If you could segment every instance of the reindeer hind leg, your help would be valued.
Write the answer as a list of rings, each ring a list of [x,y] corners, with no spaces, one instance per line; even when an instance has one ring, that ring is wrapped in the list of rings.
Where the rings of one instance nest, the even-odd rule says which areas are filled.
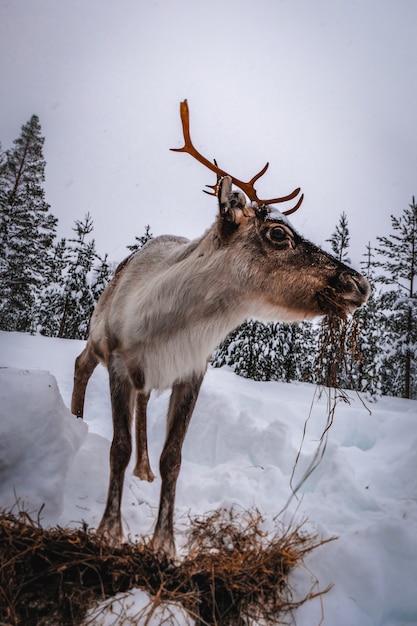
[[[75,359],[74,376],[74,383],[71,404],[71,410],[73,414],[80,418],[83,418],[86,387],[91,376],[99,361],[88,342],[86,346],[80,355]]]

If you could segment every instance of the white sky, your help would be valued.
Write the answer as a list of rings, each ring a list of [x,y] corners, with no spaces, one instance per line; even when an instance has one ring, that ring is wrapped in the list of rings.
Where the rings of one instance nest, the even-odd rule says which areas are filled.
[[[260,196],[285,195],[300,185],[305,193],[304,205],[291,221],[302,234],[320,244],[329,237],[342,211],[348,212],[352,262],[357,265],[368,241],[390,232],[390,214],[399,215],[417,192],[416,168],[417,148],[417,1],[411,0],[129,0],[0,0],[0,82],[1,88],[0,141],[8,149],[32,114],[39,115],[45,142],[47,200],[60,221],[59,235],[70,236],[72,224],[89,210],[94,220],[97,249],[117,261],[126,255],[126,248],[149,222],[152,232],[198,236],[213,222],[217,202],[200,192],[204,185],[213,182],[213,175],[187,155],[171,153],[168,148],[182,146],[179,101],[189,98],[192,137],[200,151],[240,179],[248,179],[269,160],[271,168],[257,186]]]

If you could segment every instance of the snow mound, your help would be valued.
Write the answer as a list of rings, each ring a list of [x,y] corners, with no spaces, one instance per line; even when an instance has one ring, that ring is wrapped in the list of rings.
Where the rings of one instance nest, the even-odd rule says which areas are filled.
[[[66,478],[68,470],[76,453],[84,441],[87,434],[87,426],[81,421],[74,418],[64,404],[59,392],[55,378],[48,372],[1,368],[0,373],[0,497],[1,507],[5,509],[18,505],[28,511],[38,512],[42,508],[42,517],[46,522],[54,521],[63,508]]]

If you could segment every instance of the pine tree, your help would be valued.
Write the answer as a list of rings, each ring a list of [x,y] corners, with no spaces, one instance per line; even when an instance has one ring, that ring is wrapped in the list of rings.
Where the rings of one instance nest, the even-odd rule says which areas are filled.
[[[5,218],[5,208],[7,205],[7,188],[4,179],[4,172],[6,160],[6,155],[4,152],[0,142],[0,292],[2,295],[7,275],[7,263],[6,259],[7,241],[6,237],[7,233],[7,222]]]
[[[135,236],[136,243],[127,246],[127,247],[131,252],[135,252],[142,248],[149,240],[153,238],[153,235],[150,230],[150,225],[146,225],[145,228],[145,234],[140,237]]]
[[[51,253],[56,230],[57,220],[49,211],[50,207],[45,200],[43,185],[45,178],[45,161],[43,155],[44,139],[41,135],[41,129],[38,117],[34,115],[22,128],[20,137],[14,142],[14,147],[6,152],[0,165],[0,276],[1,284],[0,327],[7,330],[34,331],[34,309],[38,295],[43,286],[44,276],[51,261]]]
[[[266,324],[253,320],[248,320],[229,335],[216,350],[212,358],[212,365],[216,367],[229,366],[236,374],[261,381],[278,380],[288,382],[292,380],[296,380],[312,382],[314,356],[316,348],[316,332],[312,323],[306,322],[295,324],[272,322]]]
[[[253,320],[249,320],[240,327],[234,342],[233,343],[233,349],[230,353],[230,365],[235,373],[246,378],[251,378],[255,380],[259,380],[255,367],[256,367],[256,356],[258,356],[258,352],[254,330],[254,324]]]
[[[93,229],[93,222],[88,212],[83,221],[77,220],[73,229],[76,234],[76,238],[68,240],[71,245],[70,250],[70,259],[65,280],[64,298],[64,304],[58,333],[58,337],[65,337],[77,339],[83,339],[87,338],[89,320],[94,307],[94,298],[91,287],[91,273],[95,262],[97,258],[94,239],[87,240]]]
[[[91,218],[88,213],[82,221],[76,221],[74,230],[78,238],[69,240],[61,239],[55,247],[54,261],[47,285],[41,295],[39,306],[37,331],[51,337],[86,338],[91,314],[94,306],[107,284],[111,278],[111,272],[106,254],[102,260],[96,253],[94,240],[87,241],[86,237],[91,234],[93,225]]]
[[[65,278],[67,274],[67,267],[70,262],[70,254],[67,245],[67,239],[63,238],[55,245],[52,263],[46,277],[45,286],[38,299],[36,316],[37,324],[36,330],[40,333],[47,336],[54,337],[58,336],[65,300]]]
[[[336,226],[334,233],[326,241],[330,243],[332,251],[336,258],[341,262],[346,263],[350,263],[350,260],[348,256],[347,251],[350,245],[350,239],[347,216],[345,212],[342,212],[339,222]]]
[[[271,352],[273,355],[273,374],[270,379],[288,382],[297,380],[298,381],[312,382],[314,356],[316,349],[316,342],[314,328],[312,322],[303,322],[290,324],[278,322],[271,324],[272,337]]]
[[[240,330],[240,326],[226,336],[226,337],[214,351],[211,357],[210,362],[213,367],[221,367],[226,366],[231,367],[232,363],[232,357],[234,349],[234,344],[239,335]]]
[[[352,363],[351,370],[351,376],[355,389],[362,392],[367,392],[374,396],[382,393],[382,383],[381,379],[385,337],[384,326],[384,321],[381,311],[381,293],[375,277],[375,255],[369,242],[361,265],[362,273],[368,280],[371,286],[371,293],[366,305],[360,308],[355,315],[358,321],[357,334],[353,343],[351,358]]]
[[[211,364],[215,367],[228,366],[238,375],[255,380],[271,380],[272,362],[270,353],[270,345],[269,340],[270,330],[269,326],[255,320],[249,319],[241,325],[234,331],[230,333],[214,353]]]
[[[387,286],[388,290],[383,293],[381,300],[383,308],[388,337],[385,349],[386,357],[384,363],[384,377],[383,382],[384,392],[393,395],[399,395],[405,398],[417,397],[417,294],[416,290],[417,276],[417,207],[414,196],[411,203],[400,217],[391,216],[392,227],[393,231],[388,237],[378,237],[379,246],[377,250],[382,260],[376,261],[375,266],[383,270],[384,274],[378,276],[379,282]]]
[[[99,263],[94,268],[94,273],[92,287],[91,285],[93,297],[95,302],[97,302],[101,294],[104,290],[108,283],[112,277],[112,272],[109,265],[108,260],[108,256],[106,253],[103,259],[99,259]]]
[[[42,294],[38,317],[38,331],[49,336],[54,336],[77,339],[86,339],[88,332],[89,321],[96,301],[109,278],[109,269],[106,256],[103,260],[96,254],[95,241],[90,236],[93,230],[93,221],[88,213],[82,221],[76,219],[74,229],[76,236],[68,241],[63,238],[55,248],[54,265],[54,273],[48,285]]]

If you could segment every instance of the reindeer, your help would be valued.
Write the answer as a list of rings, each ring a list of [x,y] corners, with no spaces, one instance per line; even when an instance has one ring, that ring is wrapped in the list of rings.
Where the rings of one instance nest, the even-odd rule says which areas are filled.
[[[180,469],[182,446],[212,351],[229,333],[249,317],[264,320],[298,321],[324,315],[345,317],[366,302],[371,288],[365,278],[300,236],[285,217],[298,209],[304,196],[290,209],[281,213],[273,205],[299,197],[300,188],[286,196],[265,200],[258,199],[254,184],[266,171],[268,164],[247,183],[232,176],[207,159],[195,149],[190,137],[188,104],[186,100],[179,105],[185,145],[178,152],[187,152],[218,175],[211,193],[218,196],[219,212],[216,221],[201,237],[193,241],[177,236],[161,236],[152,240],[121,263],[100,298],[92,315],[86,347],[76,360],[71,412],[82,418],[87,383],[99,361],[108,368],[114,433],[110,454],[110,478],[106,507],[97,531],[109,541],[122,541],[121,502],[125,471],[131,455],[131,425],[135,416],[136,461],[133,473],[140,479],[152,481],[154,476],[149,463],[147,447],[147,406],[151,391],[171,388],[165,441],[160,459],[161,486],[159,511],[152,542],[155,551],[169,559],[175,556],[173,521],[176,484]]]

